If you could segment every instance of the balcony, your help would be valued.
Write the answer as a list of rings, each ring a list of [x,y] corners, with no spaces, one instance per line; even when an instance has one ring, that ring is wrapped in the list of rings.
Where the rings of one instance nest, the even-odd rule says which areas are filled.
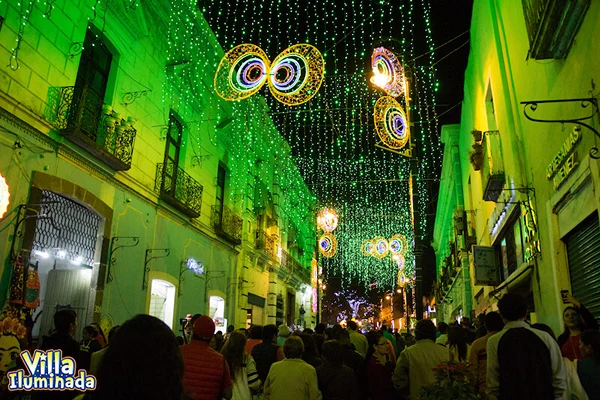
[[[202,196],[203,186],[194,179],[181,168],[171,163],[158,163],[155,184],[155,189],[159,194],[159,198],[177,209],[190,218],[198,218],[201,212]]]
[[[51,116],[52,121],[61,134],[77,145],[91,154],[115,170],[121,171],[130,170],[135,138],[137,132],[133,125],[135,121],[131,116],[126,121],[108,105],[103,104],[103,99],[87,87],[68,86],[64,87],[52,88],[53,93],[49,95],[49,104],[54,100],[56,114]]]
[[[281,252],[281,267],[286,273],[290,275],[294,275],[303,283],[310,284],[311,278],[311,272],[307,269],[302,267],[302,265],[290,254],[287,251],[283,250]]]
[[[232,212],[228,207],[212,206],[212,213],[211,217],[212,225],[215,230],[216,234],[222,237],[228,241],[236,245],[241,244],[242,228],[243,220]]]
[[[265,231],[257,232],[256,245],[256,249],[261,250],[261,252],[267,256],[271,259],[274,259],[276,254],[276,240],[274,235],[268,235]]]
[[[483,198],[486,201],[497,201],[503,189],[505,181],[505,171],[504,169],[500,133],[499,131],[486,131],[484,135],[482,144],[484,152],[484,160],[482,168],[482,179],[484,191]]]
[[[591,2],[590,0],[522,0],[530,46],[529,56],[535,59],[561,59],[566,58]]]

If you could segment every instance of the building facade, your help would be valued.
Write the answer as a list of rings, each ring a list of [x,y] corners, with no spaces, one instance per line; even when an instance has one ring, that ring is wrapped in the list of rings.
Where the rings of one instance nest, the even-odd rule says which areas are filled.
[[[309,326],[314,323],[311,270],[315,238],[314,199],[295,166],[288,146],[271,123],[263,97],[234,103],[224,101],[213,92],[213,76],[224,53],[194,0],[98,2],[94,6],[85,1],[0,3],[0,54],[11,63],[0,71],[0,239],[0,292],[3,304],[23,308],[33,318],[33,339],[50,333],[53,313],[62,307],[76,310],[82,327],[96,321],[106,330],[141,312],[158,316],[178,333],[182,316],[198,313],[211,315],[223,331],[229,323],[239,328],[252,324],[284,323]]]
[[[464,99],[460,124],[443,129],[444,162],[435,232],[438,273],[437,299],[439,319],[449,321],[461,316],[474,317],[494,308],[498,298],[506,291],[520,291],[528,300],[532,320],[549,324],[557,334],[562,331],[562,292],[569,291],[600,318],[600,263],[599,193],[593,189],[599,185],[597,83],[600,78],[600,68],[594,55],[600,51],[600,44],[594,39],[599,33],[600,5],[585,0],[566,4],[550,0],[531,0],[522,2],[502,2],[490,0],[477,0],[474,5],[471,29],[471,49],[465,77]]]

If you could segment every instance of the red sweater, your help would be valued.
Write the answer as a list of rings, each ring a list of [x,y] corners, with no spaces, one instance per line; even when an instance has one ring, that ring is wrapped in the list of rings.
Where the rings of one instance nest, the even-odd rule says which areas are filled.
[[[211,348],[207,342],[197,340],[193,340],[188,344],[180,347],[181,352],[184,362],[184,370],[183,383],[186,393],[195,400],[220,400],[223,389],[232,387],[232,383],[229,368],[227,363],[223,356]]]

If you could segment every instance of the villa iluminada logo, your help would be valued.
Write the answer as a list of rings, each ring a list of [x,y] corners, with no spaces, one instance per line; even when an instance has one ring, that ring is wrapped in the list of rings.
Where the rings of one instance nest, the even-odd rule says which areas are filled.
[[[33,354],[28,351],[21,352],[20,356],[26,368],[13,371],[7,373],[8,381],[8,388],[10,391],[55,390],[75,390],[84,391],[96,389],[96,377],[88,374],[85,370],[81,369],[77,371],[75,360],[71,357],[62,357],[62,350],[49,350],[47,351],[35,350]]]

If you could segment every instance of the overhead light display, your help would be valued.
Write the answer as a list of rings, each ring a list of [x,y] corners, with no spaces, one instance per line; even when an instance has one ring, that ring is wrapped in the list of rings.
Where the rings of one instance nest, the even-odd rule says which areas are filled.
[[[363,241],[380,236],[388,240],[400,232],[410,245],[404,255],[406,276],[411,276],[414,266],[411,185],[415,193],[414,212],[426,216],[431,182],[438,179],[443,155],[438,139],[436,93],[438,85],[435,75],[436,52],[431,33],[430,0],[401,1],[355,0],[337,2],[314,0],[301,7],[289,0],[202,2],[199,9],[195,0],[177,0],[169,17],[169,38],[180,38],[169,43],[169,63],[175,66],[164,89],[164,108],[174,107],[191,120],[216,120],[225,111],[232,120],[225,133],[232,144],[229,160],[230,198],[248,198],[259,202],[271,192],[279,192],[281,215],[285,221],[308,221],[298,229],[298,239],[314,244],[321,236],[316,227],[313,211],[306,213],[306,207],[333,203],[340,222],[335,230],[338,247],[334,258],[322,257],[324,277],[338,276],[342,282],[393,289],[398,284],[398,267],[391,257],[365,257]],[[403,71],[410,69],[414,84],[405,87],[406,96],[391,97],[395,108],[384,106],[380,126],[392,145],[408,148],[410,140],[418,144],[419,163],[410,183],[410,160],[375,146],[380,140],[373,116],[374,106],[383,93],[371,83],[373,43],[381,44],[403,62]],[[252,43],[263,51],[254,50],[249,59],[242,59],[242,51],[236,56],[238,73],[223,75],[217,86],[233,83],[251,91],[268,84],[270,93],[259,90],[241,100],[225,101],[206,89],[213,81],[221,60],[240,43]],[[310,44],[322,54],[324,69],[320,86],[309,85],[312,79],[298,69],[311,54],[293,46],[298,43]],[[216,121],[190,126],[189,145],[198,149],[217,142],[210,130]],[[210,39],[219,43],[225,51],[216,50],[203,40],[187,17],[189,11],[203,14],[215,35]],[[418,220],[420,233],[431,231],[426,217]],[[394,59],[381,51],[376,63],[385,72],[384,58]],[[303,103],[293,95],[304,91],[304,100],[317,89],[319,93]],[[381,38],[395,37],[395,44],[381,43]],[[201,117],[193,107],[194,101],[201,102]],[[426,49],[416,50],[416,41],[426,44]],[[282,136],[290,147],[276,145]],[[410,110],[406,106],[406,98],[411,98]],[[305,265],[310,265],[310,255],[306,255]],[[389,242],[389,252],[396,245]],[[256,160],[271,160],[262,164]]]
[[[323,256],[329,258],[333,257],[336,253],[338,244],[337,240],[333,234],[329,233],[324,233],[319,240],[319,250]]]
[[[397,150],[402,149],[408,143],[410,136],[410,132],[406,115],[400,104],[393,98],[389,96],[379,98],[375,105],[374,117],[376,132],[383,143],[389,148]]]
[[[258,46],[251,44],[243,44],[235,47],[227,52],[223,57],[215,73],[214,82],[215,90],[220,97],[229,101],[246,99],[256,93],[267,81],[272,95],[281,103],[291,106],[303,104],[316,95],[323,81],[324,67],[324,58],[317,48],[308,44],[299,44],[289,47],[277,56],[271,65],[265,52]]]

